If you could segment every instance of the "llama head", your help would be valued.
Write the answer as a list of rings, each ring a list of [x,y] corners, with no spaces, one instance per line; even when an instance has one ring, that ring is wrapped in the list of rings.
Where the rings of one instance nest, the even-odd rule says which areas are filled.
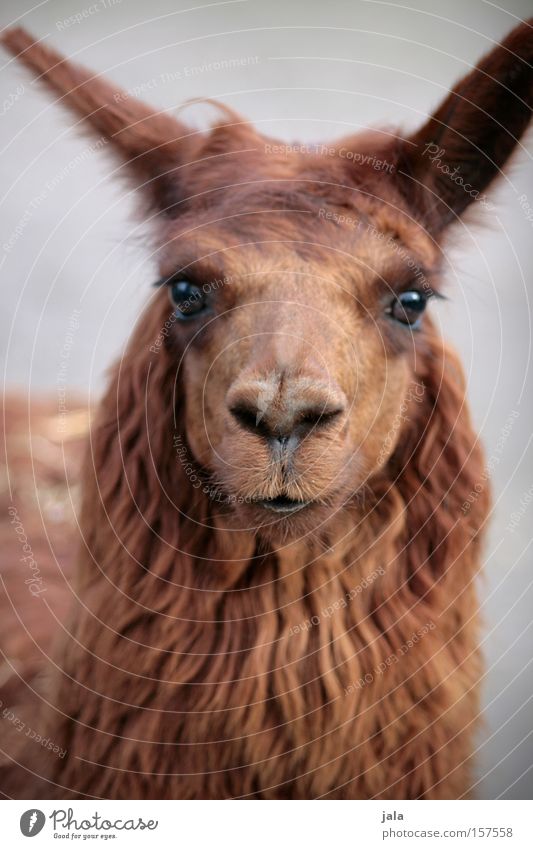
[[[317,527],[384,470],[403,449],[406,431],[429,410],[422,402],[427,383],[438,385],[443,360],[434,354],[440,347],[427,307],[439,291],[440,243],[447,229],[473,201],[485,203],[485,191],[505,163],[527,125],[531,110],[533,41],[530,24],[522,24],[461,81],[421,129],[407,138],[376,132],[350,136],[335,144],[287,145],[262,136],[229,110],[223,110],[223,119],[207,133],[194,132],[169,114],[159,114],[34,41],[19,28],[4,35],[4,44],[62,96],[62,100],[114,144],[158,217],[157,240],[160,276],[138,339],[133,340],[136,362],[147,371],[154,357],[164,362],[169,388],[165,403],[171,404],[175,385],[184,437],[191,460],[223,491],[227,510],[243,526],[271,536],[300,534]]]

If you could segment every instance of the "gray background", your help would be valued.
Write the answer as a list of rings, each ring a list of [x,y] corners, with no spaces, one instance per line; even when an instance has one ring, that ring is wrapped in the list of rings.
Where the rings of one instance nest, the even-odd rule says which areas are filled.
[[[505,9],[482,0],[396,3],[368,0],[244,1],[203,4],[189,0],[118,0],[26,2],[2,0],[0,25],[22,22],[31,31],[126,88],[143,87],[143,97],[157,107],[172,110],[196,95],[219,98],[285,141],[328,140],[369,125],[416,127],[457,79],[520,20],[533,14],[533,0],[506,0]],[[130,216],[135,204],[122,183],[110,178],[118,163],[107,150],[93,150],[94,140],[73,128],[71,118],[2,51],[0,82],[0,269],[1,273],[0,346],[5,385],[26,391],[57,390],[61,354],[73,309],[81,312],[66,371],[68,388],[99,396],[106,368],[120,352],[155,276],[144,229]],[[460,348],[467,371],[474,417],[494,466],[495,505],[482,593],[488,673],[484,688],[487,726],[479,742],[479,797],[531,798],[533,785],[533,711],[531,551],[533,504],[526,506],[514,533],[505,528],[533,483],[531,433],[533,391],[530,372],[533,221],[528,221],[518,199],[524,193],[533,208],[532,136],[530,132],[493,194],[494,212],[479,212],[456,230],[449,249],[449,302],[435,307],[444,334]],[[188,107],[188,119],[202,126],[210,116],[198,107]],[[245,60],[239,67],[217,69],[209,64],[234,59]],[[81,23],[64,24],[66,17],[93,8]],[[3,248],[18,226],[20,231],[10,249]],[[513,413],[511,433],[501,434]]]

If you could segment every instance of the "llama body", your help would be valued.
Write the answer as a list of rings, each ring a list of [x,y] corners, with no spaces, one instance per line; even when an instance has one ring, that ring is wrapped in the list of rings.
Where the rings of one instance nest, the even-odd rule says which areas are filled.
[[[423,309],[439,291],[444,232],[474,198],[465,181],[480,195],[502,167],[530,118],[532,91],[530,26],[523,24],[461,81],[419,131],[405,140],[378,133],[349,137],[337,145],[351,157],[272,144],[231,112],[207,134],[194,133],[169,116],[155,113],[14,29],[4,43],[108,139],[128,163],[151,209],[158,210],[157,250],[161,279],[115,371],[92,430],[85,471],[79,563],[71,614],[54,674],[47,684],[43,724],[65,759],[25,751],[4,782],[12,795],[121,798],[463,798],[471,793],[474,740],[479,720],[478,692],[481,675],[476,588],[489,501],[482,456],[465,404],[462,369]],[[429,154],[437,145],[448,170],[433,167]],[[462,184],[448,176],[455,169],[465,174]]]

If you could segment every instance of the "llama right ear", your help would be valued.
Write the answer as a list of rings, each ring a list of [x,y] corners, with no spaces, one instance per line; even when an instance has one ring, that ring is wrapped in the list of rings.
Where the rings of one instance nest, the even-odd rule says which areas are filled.
[[[516,27],[504,41],[483,58],[475,69],[461,80],[419,131],[402,143],[397,165],[397,171],[403,193],[425,211],[425,224],[430,231],[437,232],[458,217],[472,201],[480,197],[502,169],[528,124],[533,106],[533,19]]]
[[[88,70],[68,60],[42,43],[33,39],[22,27],[5,30],[0,39],[1,43],[26,66],[39,74],[39,79],[60,96],[60,101],[84,119],[112,145],[128,163],[130,171],[142,179],[144,192],[148,194],[154,208],[171,216],[177,214],[177,205],[181,199],[178,169],[186,160],[193,146],[192,135],[183,124],[167,114],[154,111],[119,88],[113,86]]]

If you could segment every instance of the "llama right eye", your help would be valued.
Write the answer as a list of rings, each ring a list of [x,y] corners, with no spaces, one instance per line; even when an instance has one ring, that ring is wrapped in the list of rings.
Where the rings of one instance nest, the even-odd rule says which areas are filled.
[[[394,300],[389,308],[388,312],[396,321],[409,326],[413,329],[417,329],[423,313],[427,305],[428,297],[426,294],[417,290],[407,290],[398,295]]]
[[[197,315],[206,308],[206,296],[202,289],[189,281],[185,280],[181,280],[169,284],[169,294],[171,302],[176,308],[176,317],[182,320],[186,320]]]

